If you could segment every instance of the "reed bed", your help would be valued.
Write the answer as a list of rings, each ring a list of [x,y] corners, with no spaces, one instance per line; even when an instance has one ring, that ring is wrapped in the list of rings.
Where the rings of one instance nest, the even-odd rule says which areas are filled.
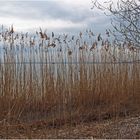
[[[62,35],[56,35],[53,33],[49,35],[41,30],[33,35],[27,34],[15,33],[13,28],[9,30],[3,30],[0,34],[0,81],[0,122],[2,123],[6,122],[10,125],[14,124],[31,123],[36,123],[40,121],[44,122],[47,127],[55,128],[67,124],[74,125],[85,122],[95,121],[99,121],[116,117],[126,116],[140,113],[140,86],[140,50],[129,43],[124,43],[117,45],[107,40],[99,39],[99,36],[94,36],[93,32],[89,30],[83,33],[81,31],[78,36]]]

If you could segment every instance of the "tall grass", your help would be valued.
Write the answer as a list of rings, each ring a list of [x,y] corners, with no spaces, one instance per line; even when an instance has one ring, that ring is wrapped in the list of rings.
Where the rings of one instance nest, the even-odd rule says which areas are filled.
[[[42,120],[46,122],[47,127],[52,127],[61,126],[68,123],[71,124],[76,124],[90,121],[108,119],[113,117],[126,116],[138,113],[140,113],[139,105],[140,107],[140,64],[138,60],[140,59],[140,51],[132,45],[128,44],[117,46],[107,40],[102,41],[96,41],[96,39],[92,34],[85,39],[81,35],[74,38],[64,35],[55,38],[54,35],[51,37],[46,39],[41,30],[41,37],[39,33],[33,36],[26,34],[17,34],[13,32],[10,35],[8,31],[6,32],[2,32],[0,36],[2,44],[1,48],[0,67],[0,121],[4,121],[4,120],[10,124],[29,123],[37,122]]]

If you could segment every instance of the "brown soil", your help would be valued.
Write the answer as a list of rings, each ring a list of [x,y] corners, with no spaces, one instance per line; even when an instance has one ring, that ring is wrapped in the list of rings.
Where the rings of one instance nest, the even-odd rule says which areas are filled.
[[[140,116],[135,117],[123,118],[114,119],[106,121],[97,122],[85,123],[74,126],[66,125],[61,127],[53,128],[48,128],[46,123],[44,122],[46,121],[42,121],[31,124],[24,124],[10,125],[6,122],[4,122],[4,120],[0,122],[0,138],[39,138],[37,139],[46,138],[93,138],[103,138],[116,139],[114,138],[123,139],[121,138],[130,139],[136,139],[140,138]]]

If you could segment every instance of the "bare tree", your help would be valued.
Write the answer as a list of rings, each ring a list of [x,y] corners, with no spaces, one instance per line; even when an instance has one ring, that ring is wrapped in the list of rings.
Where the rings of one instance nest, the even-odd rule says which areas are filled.
[[[115,36],[115,38],[116,40],[121,41],[125,41],[131,43],[133,43],[136,47],[140,47],[140,0],[117,0],[117,2],[113,1],[113,0],[101,2],[98,1],[100,0],[94,0],[92,1],[93,5],[93,8],[97,7],[99,9],[105,11],[105,14],[109,16],[111,16],[111,23],[113,27],[115,30],[110,32]],[[110,15],[106,14],[109,13],[110,13]]]

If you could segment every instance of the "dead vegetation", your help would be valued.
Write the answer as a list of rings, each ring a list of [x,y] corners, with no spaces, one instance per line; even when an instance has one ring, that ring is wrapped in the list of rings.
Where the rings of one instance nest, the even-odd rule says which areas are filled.
[[[78,37],[73,37],[67,35],[61,36],[56,36],[54,35],[49,37],[46,32],[40,31],[40,34],[37,33],[33,36],[27,34],[16,34],[12,26],[11,32],[9,35],[9,31],[2,31],[0,35],[2,46],[0,60],[0,126],[1,128],[0,135],[3,135],[2,129],[6,134],[3,136],[10,138],[11,131],[14,131],[13,126],[17,126],[25,129],[24,133],[30,134],[31,129],[28,124],[33,124],[37,125],[41,123],[41,128],[44,124],[45,129],[55,129],[66,125],[75,126],[80,124],[111,119],[115,117],[123,117],[130,116],[133,114],[139,114],[140,112],[139,106],[140,106],[140,62],[140,50],[137,48],[131,49],[133,44],[128,44],[126,43],[119,46],[102,39],[100,33],[100,40],[94,36],[89,35],[90,41],[84,40],[83,34],[81,31]],[[87,35],[88,36],[91,31],[89,31]]]

